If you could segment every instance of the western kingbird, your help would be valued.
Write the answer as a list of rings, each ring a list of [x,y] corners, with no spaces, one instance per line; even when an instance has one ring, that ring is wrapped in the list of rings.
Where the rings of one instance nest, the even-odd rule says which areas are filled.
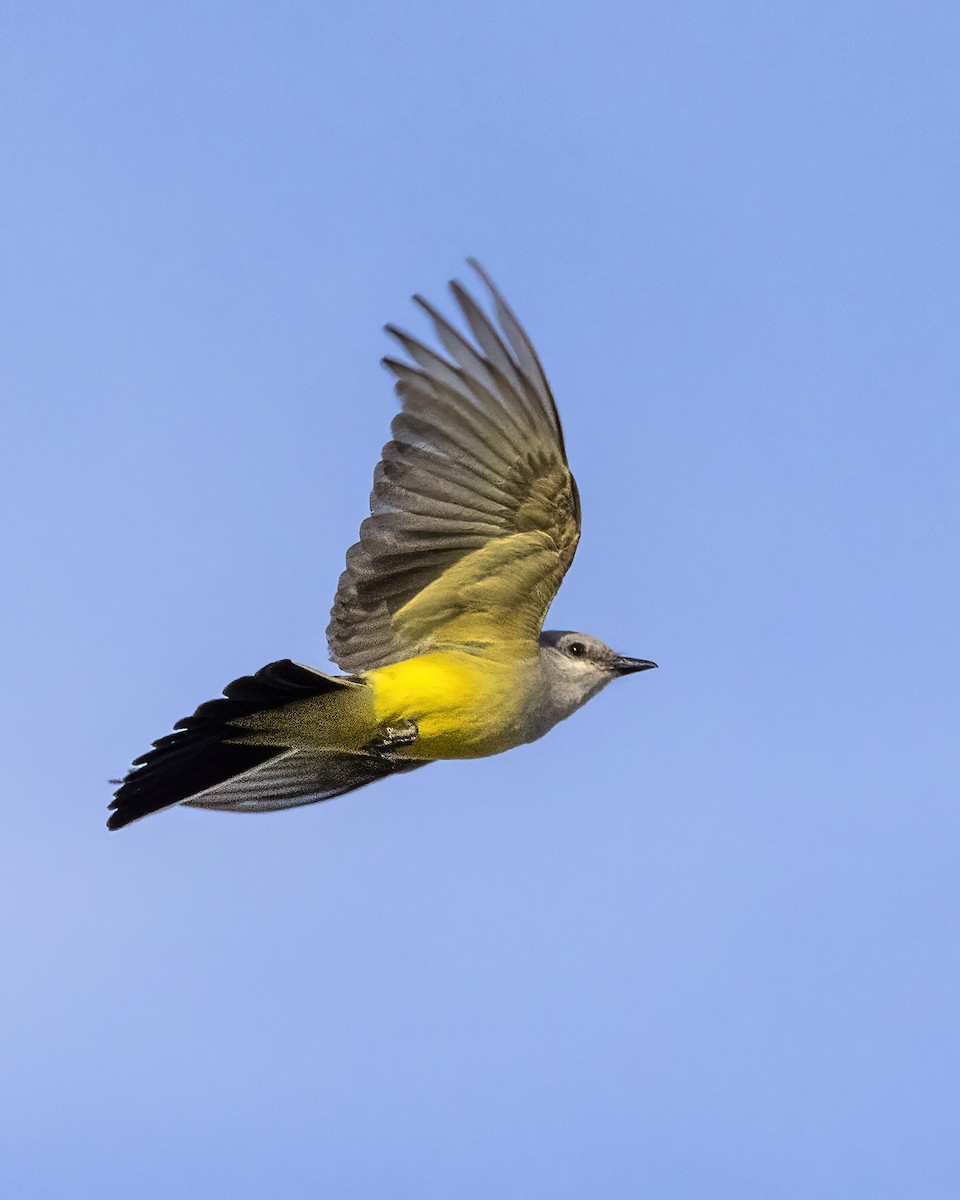
[[[114,830],[155,811],[179,804],[226,811],[270,811],[326,800],[391,774],[438,760],[487,756],[536,740],[619,676],[655,667],[652,661],[621,656],[593,636],[567,631],[541,631],[544,618],[574,555],[580,534],[580,507],[552,394],[530,339],[484,270],[470,261],[491,294],[495,322],[457,281],[449,286],[474,339],[470,341],[419,295],[413,299],[429,315],[446,358],[392,325],[386,328],[410,359],[384,358],[401,405],[374,476],[370,510],[341,575],[327,634],[331,659],[349,674],[334,677],[285,659],[228,684],[223,697],[203,704],[136,761],[116,791],[108,826]]]

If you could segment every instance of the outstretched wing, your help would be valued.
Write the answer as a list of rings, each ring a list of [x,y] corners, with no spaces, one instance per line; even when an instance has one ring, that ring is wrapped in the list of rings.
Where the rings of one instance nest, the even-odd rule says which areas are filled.
[[[512,653],[533,656],[546,612],[574,555],[580,532],[580,512],[576,486],[567,464],[560,422],[547,380],[529,338],[485,272],[470,261],[492,294],[496,325],[457,281],[450,286],[475,341],[469,341],[418,295],[414,300],[429,314],[446,358],[391,325],[387,327],[412,361],[383,360],[395,377],[402,408],[392,423],[392,437],[375,472],[370,515],[361,526],[359,542],[349,549],[327,632],[331,658],[347,671],[360,671],[393,663],[435,648],[512,643]]]

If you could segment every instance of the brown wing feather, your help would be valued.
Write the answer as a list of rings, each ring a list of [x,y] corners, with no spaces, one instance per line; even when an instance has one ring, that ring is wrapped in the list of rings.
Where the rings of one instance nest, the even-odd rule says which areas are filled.
[[[581,523],[577,490],[567,464],[559,418],[546,378],[529,338],[488,277],[473,263],[491,292],[499,329],[458,282],[450,285],[476,344],[471,342],[419,296],[414,299],[430,316],[447,359],[408,334],[388,326],[412,362],[386,358],[402,405],[374,476],[370,515],[361,526],[359,542],[349,549],[327,632],[331,656],[345,670],[360,671],[399,661],[434,647],[513,641],[517,652],[533,654],[545,614],[575,553]]]

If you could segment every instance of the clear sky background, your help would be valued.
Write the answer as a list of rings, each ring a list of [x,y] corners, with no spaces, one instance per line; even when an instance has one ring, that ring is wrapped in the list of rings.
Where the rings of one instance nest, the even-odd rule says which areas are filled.
[[[6,3],[0,12],[0,368],[5,581],[0,598],[4,685],[0,951],[0,1194],[21,1197],[439,1198],[955,1198],[960,1192],[958,593],[960,318],[960,12],[954,3],[228,3],[147,3]],[[267,817],[171,810],[114,835],[104,829],[110,777],[229,680],[280,656],[324,666],[327,611],[394,409],[382,323],[425,329],[408,298],[416,290],[439,302],[469,253],[487,264],[534,337],[557,396],[584,505],[584,541],[547,624],[585,629],[662,669],[620,682],[540,743],[488,761],[440,765],[323,805]]]

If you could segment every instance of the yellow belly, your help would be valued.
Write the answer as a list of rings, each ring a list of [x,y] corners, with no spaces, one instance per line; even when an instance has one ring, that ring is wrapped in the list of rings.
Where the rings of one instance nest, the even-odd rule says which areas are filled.
[[[522,730],[528,672],[524,665],[502,663],[468,653],[437,651],[365,673],[364,679],[374,690],[374,717],[380,727],[414,721],[420,734],[415,742],[398,753],[415,759],[466,758],[489,755],[509,749],[523,741]]]

